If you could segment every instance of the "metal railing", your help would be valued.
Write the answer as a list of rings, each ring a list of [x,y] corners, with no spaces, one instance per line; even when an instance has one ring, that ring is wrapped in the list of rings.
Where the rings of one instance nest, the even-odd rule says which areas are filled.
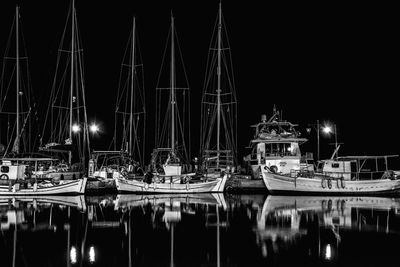
[[[322,172],[306,170],[293,170],[293,168],[290,172],[290,177],[299,177],[312,178],[317,177],[335,179],[340,179],[343,177],[350,177],[350,180],[374,180],[378,179],[391,178],[394,173],[390,171],[384,170],[386,171],[370,171],[348,172],[330,172],[324,171]]]

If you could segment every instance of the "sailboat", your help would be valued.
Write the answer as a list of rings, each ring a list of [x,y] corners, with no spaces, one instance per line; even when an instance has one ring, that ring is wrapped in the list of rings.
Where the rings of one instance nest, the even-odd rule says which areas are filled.
[[[90,151],[89,135],[86,110],[83,65],[83,54],[79,38],[79,33],[75,5],[75,1],[72,0],[70,9],[58,51],[56,70],[55,74],[48,108],[45,117],[43,131],[41,135],[40,146],[39,150],[44,153],[49,153],[51,158],[62,157],[53,168],[49,169],[46,174],[49,178],[65,180],[76,179],[82,177],[88,152]],[[68,38],[68,30],[70,30],[70,38]],[[70,21],[70,27],[67,26]]]
[[[92,157],[89,161],[89,172],[88,176],[103,180],[108,179],[114,180],[116,178],[137,178],[143,176],[145,136],[146,117],[143,80],[143,66],[137,41],[136,24],[136,20],[134,16],[132,26],[132,33],[126,49],[121,68],[120,79],[115,111],[115,126],[113,143],[114,147],[114,151],[93,151]]]
[[[151,166],[152,172],[146,174],[143,180],[116,178],[116,185],[119,192],[164,193],[189,193],[212,192],[222,192],[228,176],[218,177],[210,181],[206,179],[193,179],[196,173],[190,173],[188,155],[190,155],[190,136],[187,140],[184,136],[190,134],[189,89],[184,87],[177,87],[176,70],[176,49],[180,56],[179,44],[175,47],[176,34],[173,16],[171,12],[171,28],[169,38],[170,42],[169,87],[165,88],[158,86],[156,91],[157,95],[156,130],[157,128],[156,139],[157,148],[153,150],[151,162]],[[162,100],[166,100],[167,104],[165,109],[162,109]],[[158,83],[159,85],[164,64],[163,60]],[[183,63],[182,56],[177,59]],[[160,119],[164,117],[163,121]]]
[[[34,170],[29,165],[30,158],[22,158],[12,157],[8,158],[2,157],[0,163],[0,195],[38,195],[61,194],[81,194],[84,192],[87,178],[75,180],[51,182],[47,181],[40,181],[37,176],[37,163]],[[19,21],[20,17],[19,12],[19,8],[17,5],[15,19],[16,39],[16,101],[16,130],[15,141],[13,147],[13,151],[17,153],[21,150],[19,146],[21,134],[19,119],[19,99],[22,94],[20,90],[20,80],[19,49]]]
[[[33,121],[35,113],[35,104],[30,79],[27,52],[24,43],[24,39],[22,34],[19,7],[17,6],[15,10],[15,17],[8,40],[5,52],[1,77],[0,92],[0,158],[10,157],[14,158],[19,157],[23,154],[32,152],[34,144],[34,139],[35,124]]]
[[[206,71],[206,75],[203,89],[201,111],[201,131],[200,154],[201,162],[203,171],[209,174],[233,170],[237,164],[236,158],[237,154],[237,101],[233,75],[231,54],[225,26],[223,22],[222,9],[222,4],[220,3],[215,29],[216,30],[211,39]]]

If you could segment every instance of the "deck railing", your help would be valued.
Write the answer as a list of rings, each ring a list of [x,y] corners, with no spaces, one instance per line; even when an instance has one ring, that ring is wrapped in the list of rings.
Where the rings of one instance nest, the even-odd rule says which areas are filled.
[[[350,177],[350,180],[369,180],[389,178],[391,177],[391,171],[371,171],[349,172],[318,172],[307,170],[291,170],[290,172],[290,176],[293,177],[304,177],[308,178],[319,177],[324,177],[332,179],[341,179],[343,176],[346,180],[346,177]]]

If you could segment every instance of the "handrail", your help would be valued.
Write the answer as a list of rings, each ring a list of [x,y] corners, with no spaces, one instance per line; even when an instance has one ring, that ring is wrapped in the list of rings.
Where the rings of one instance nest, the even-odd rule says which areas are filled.
[[[370,181],[371,180],[377,180],[377,178],[374,178],[374,174],[383,174],[378,179],[382,179],[387,171],[388,170],[380,171],[370,171],[362,172],[364,171],[354,172],[330,172],[324,171],[322,172],[306,170],[296,170],[294,169],[290,170],[290,177],[296,177],[300,176],[304,173],[308,178],[312,173],[312,177],[317,177],[315,176],[324,177],[328,177],[331,179],[340,179],[345,176],[350,176],[350,179],[355,180],[368,180],[366,179],[360,179],[360,175],[366,177],[364,176],[369,176]]]

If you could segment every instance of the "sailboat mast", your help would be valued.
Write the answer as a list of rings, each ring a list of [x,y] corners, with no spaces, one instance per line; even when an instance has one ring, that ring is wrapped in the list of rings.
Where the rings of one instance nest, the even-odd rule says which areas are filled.
[[[19,118],[20,114],[19,113],[20,105],[19,101],[20,85],[20,76],[19,55],[19,6],[16,6],[16,145],[15,147],[16,153],[19,153],[19,141],[20,127],[19,122],[20,124]]]
[[[217,59],[217,110],[217,168],[219,168],[220,146],[220,135],[221,113],[221,41],[222,19],[222,13],[221,2],[219,5],[219,12],[218,33],[218,38]]]
[[[75,49],[74,45],[75,41],[74,38],[75,34],[74,29],[75,31],[75,2],[76,1],[72,0],[72,14],[71,12],[72,18],[72,26],[71,47],[71,65],[70,86],[70,103],[69,132],[69,138],[72,143],[72,134],[73,114],[73,91],[74,71],[74,61],[75,53],[74,49]],[[72,153],[73,152],[69,151],[69,163],[71,166],[72,160]]]
[[[174,32],[175,34],[174,25],[174,18],[171,11],[171,68],[170,79],[171,87],[170,91],[171,109],[171,147],[172,151],[175,151],[175,100],[175,67],[174,56],[175,58],[174,51]]]
[[[130,119],[129,142],[129,146],[128,151],[130,156],[131,155],[132,157],[133,147],[132,137],[133,133],[132,131],[133,127],[133,105],[134,91],[134,87],[135,63],[135,16],[133,19],[133,23],[132,42],[132,54],[131,79],[131,85],[130,114]]]

